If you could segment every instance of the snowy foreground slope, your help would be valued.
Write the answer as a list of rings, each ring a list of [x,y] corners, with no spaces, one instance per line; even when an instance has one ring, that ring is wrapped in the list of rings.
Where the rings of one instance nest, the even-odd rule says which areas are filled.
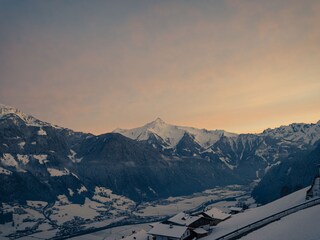
[[[217,225],[212,232],[208,237],[204,238],[206,240],[212,240],[222,236],[245,226],[272,215],[305,202],[306,192],[308,188],[303,189],[298,191],[280,199],[263,206],[256,208],[250,209],[243,213],[234,216],[230,219]],[[318,234],[320,238],[320,231],[318,227],[317,229]],[[257,237],[251,239],[261,239]],[[267,239],[276,239],[270,237]],[[291,218],[290,214],[287,218]],[[271,224],[276,224],[275,222]],[[307,209],[302,211],[309,210]],[[299,212],[296,213],[299,214]]]
[[[286,239],[295,240],[316,240],[320,239],[320,231],[319,227],[320,217],[320,205],[318,205],[313,207],[305,209],[287,216],[281,219],[251,233],[246,236],[242,237],[241,240],[267,240],[271,239],[276,240],[282,240]]]

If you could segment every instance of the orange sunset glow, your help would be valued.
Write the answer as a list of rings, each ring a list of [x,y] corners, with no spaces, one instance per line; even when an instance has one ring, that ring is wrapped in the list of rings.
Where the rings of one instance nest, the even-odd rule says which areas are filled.
[[[171,124],[210,129],[222,129],[238,133],[260,132],[265,129],[295,122],[316,123],[320,118],[320,1],[314,0],[299,1],[293,0],[273,1],[227,1],[45,1],[7,1],[0,1],[0,59],[1,63],[0,98],[2,103],[14,106],[43,120],[79,131],[101,134],[119,128],[130,128],[140,126],[159,117]]]

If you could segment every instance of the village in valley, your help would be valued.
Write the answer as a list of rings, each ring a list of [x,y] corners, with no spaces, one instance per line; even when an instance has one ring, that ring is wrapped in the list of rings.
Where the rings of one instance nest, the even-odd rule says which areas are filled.
[[[20,227],[20,234],[12,235],[13,239],[27,237],[36,237],[40,239],[59,239],[66,236],[72,237],[73,240],[94,239],[119,240],[187,240],[203,238],[207,236],[214,239],[218,236],[240,229],[245,229],[253,223],[258,223],[263,219],[268,219],[271,215],[276,217],[268,220],[270,223],[278,219],[278,213],[292,209],[297,211],[320,203],[320,168],[313,180],[312,185],[288,196],[266,205],[258,207],[253,198],[248,194],[247,189],[239,185],[231,185],[225,188],[218,188],[209,190],[189,196],[181,197],[173,197],[156,202],[145,203],[135,207],[130,203],[131,212],[127,209],[106,222],[107,218],[96,218],[96,221],[88,221],[81,216],[88,213],[94,214],[97,203],[88,200],[86,204],[74,212],[74,205],[66,202],[61,205],[56,204],[54,209],[60,206],[60,216],[69,216],[69,221],[60,223],[59,216],[52,210],[48,216],[45,203],[29,201],[28,209],[22,206],[16,207],[14,212],[0,212],[1,219],[0,226],[6,227],[9,223],[14,228]],[[36,217],[42,211],[46,219],[40,216]],[[37,226],[36,232],[33,230],[35,222]],[[132,218],[124,218],[129,214]],[[64,214],[61,207],[65,207]],[[23,231],[24,225],[28,227]],[[80,211],[84,214],[79,215]]]
[[[260,222],[266,220],[270,223],[290,214],[309,207],[320,204],[320,167],[319,173],[315,176],[311,186],[300,190],[296,192],[269,204],[259,207],[254,203],[253,199],[247,196],[238,197],[235,201],[222,201],[206,206],[204,209],[196,211],[182,211],[162,221],[115,228],[109,231],[101,231],[101,235],[85,235],[74,238],[74,240],[91,239],[96,239],[96,237],[106,234],[103,239],[112,240],[186,240],[197,239],[206,237],[214,239],[233,239],[230,233],[239,231],[241,237],[241,229],[245,229],[244,233],[252,232],[250,226],[254,230],[261,227]],[[224,221],[226,224],[220,227]],[[257,223],[257,227],[253,226]]]
[[[217,208],[211,208],[211,209],[204,211],[199,214],[195,215],[190,215],[186,213],[182,212],[176,215],[161,223],[156,223],[151,225],[151,230],[147,233],[157,240],[172,239],[178,239],[182,240],[187,239],[200,238],[208,235],[212,229],[211,227],[216,225],[225,220],[231,217],[231,215],[223,212]],[[230,209],[233,214],[237,213],[242,211],[243,209],[239,207],[234,207]]]
[[[231,218],[232,216],[240,213],[251,207],[256,207],[254,200],[248,195],[244,191],[240,191],[241,186],[229,186],[227,191],[229,198],[204,203],[192,209],[177,212],[179,203],[182,210],[184,208],[182,203],[195,201],[196,197],[187,199],[176,198],[169,199],[175,203],[174,208],[167,203],[166,205],[157,205],[153,207],[168,206],[168,209],[161,208],[166,214],[169,208],[175,215],[163,218],[160,222],[153,222],[128,226],[122,226],[104,230],[100,232],[75,237],[74,240],[91,239],[99,239],[116,240],[185,240],[202,238],[209,235],[219,223]],[[207,193],[212,191],[214,190],[207,190]],[[214,193],[218,193],[217,188]],[[147,210],[152,212],[152,208]],[[232,192],[234,196],[230,197]],[[231,191],[232,188],[234,192]]]
[[[247,202],[240,199],[235,206],[228,207],[228,213],[224,212],[218,208],[214,207],[207,207],[202,212],[195,214],[188,214],[184,212],[181,212],[170,218],[164,221],[150,224],[151,229],[148,231],[143,230],[137,231],[132,231],[132,234],[126,237],[122,237],[123,240],[185,240],[202,238],[207,236],[213,232],[218,224],[231,218],[236,214],[240,214],[249,208]],[[311,187],[303,189],[291,195],[296,194],[296,198],[299,199],[303,210],[305,204],[310,204],[311,206],[319,204],[320,200],[320,165],[319,168],[319,172],[314,178]],[[296,208],[297,206],[290,207],[293,201],[284,199],[275,202],[283,202],[282,205],[287,203],[288,210]],[[268,209],[268,205],[272,205],[272,203],[263,207]],[[281,210],[275,209],[272,210],[276,212]],[[270,222],[275,221],[271,217]],[[272,214],[276,216],[280,213]],[[260,220],[256,221],[257,222],[262,221]],[[232,239],[227,237],[226,239]],[[268,217],[264,219],[270,218]]]
[[[0,240],[270,240],[320,240],[320,0],[240,0],[204,0],[157,0],[77,0],[44,1],[36,0],[0,0]]]
[[[95,195],[93,199],[86,199],[85,203],[81,205],[69,202],[67,196],[60,196],[58,200],[53,204],[39,201],[29,201],[25,204],[3,204],[0,213],[0,236],[10,236],[12,239],[28,237],[43,239],[60,238],[63,236],[77,236],[78,239],[82,234],[86,240],[91,232],[100,236],[109,236],[111,240],[120,239],[131,234],[133,230],[137,232],[137,226],[144,225],[148,231],[150,227],[148,223],[165,220],[183,211],[188,213],[185,217],[192,215],[192,220],[205,208],[209,208],[213,206],[219,206],[226,209],[238,203],[238,199],[249,199],[252,204],[253,200],[248,194],[249,188],[239,185],[231,185],[207,190],[187,196],[171,197],[156,201],[137,204],[122,196],[115,195],[110,191],[105,190]],[[117,228],[126,228],[126,226],[136,226],[128,232],[118,234],[114,237]],[[178,225],[173,223],[174,231]],[[199,219],[195,224],[199,225]]]

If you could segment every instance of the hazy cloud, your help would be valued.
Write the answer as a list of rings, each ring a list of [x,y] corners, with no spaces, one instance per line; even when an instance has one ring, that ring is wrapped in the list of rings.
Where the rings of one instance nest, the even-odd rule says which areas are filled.
[[[1,75],[0,101],[15,106],[42,119],[78,130],[99,133],[110,131],[117,127],[135,127],[160,116],[168,122],[212,129],[220,128],[238,132],[260,131],[265,128],[296,121],[313,122],[320,118],[320,70],[318,66],[320,61],[320,31],[318,25],[320,21],[320,5],[318,1],[142,1],[135,5],[132,1],[111,2],[97,1],[40,2],[36,1],[2,1],[0,11],[0,70]]]

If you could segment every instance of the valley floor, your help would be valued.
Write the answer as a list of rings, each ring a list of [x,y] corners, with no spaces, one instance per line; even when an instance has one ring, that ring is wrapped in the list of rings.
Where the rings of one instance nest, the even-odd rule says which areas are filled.
[[[190,196],[178,197],[171,197],[167,199],[135,205],[126,199],[117,197],[113,202],[102,203],[103,198],[98,198],[94,200],[87,199],[83,205],[69,203],[62,195],[61,199],[53,204],[37,201],[28,201],[27,205],[13,204],[15,205],[4,204],[3,210],[9,212],[13,212],[13,222],[9,222],[5,224],[0,224],[0,238],[23,239],[48,239],[60,236],[71,236],[80,232],[85,233],[89,231],[92,233],[85,235],[87,237],[103,235],[102,239],[109,236],[113,239],[119,239],[127,234],[123,229],[131,229],[131,224],[135,224],[158,221],[162,219],[182,211],[190,211],[194,212],[199,210],[210,204],[217,204],[223,207],[235,204],[236,198],[247,194],[249,190],[246,186],[232,185],[231,186],[221,187],[210,189],[200,193],[196,193]],[[128,226],[117,228],[122,225],[130,225]],[[95,229],[101,229],[97,234]]]
[[[305,197],[307,188],[301,190],[263,206],[249,209],[242,213],[236,215],[212,228],[211,234],[202,240],[213,240],[239,229],[245,226],[256,222],[260,220],[286,210],[287,216],[283,217],[264,226],[253,230],[246,235],[238,238],[245,240],[267,240],[271,239],[280,240],[288,239],[293,240],[316,240],[320,239],[320,231],[319,227],[320,217],[320,210],[319,199],[312,199],[306,202]],[[126,240],[144,240],[148,239],[147,231],[151,228],[148,223],[137,225],[123,226],[73,238],[73,240],[96,239],[117,240],[123,238]],[[210,205],[220,208],[220,209],[227,208],[235,204],[227,201],[219,201]],[[301,209],[294,213],[289,213],[288,209],[301,205],[306,209]],[[311,207],[305,207],[313,202],[319,204]]]

